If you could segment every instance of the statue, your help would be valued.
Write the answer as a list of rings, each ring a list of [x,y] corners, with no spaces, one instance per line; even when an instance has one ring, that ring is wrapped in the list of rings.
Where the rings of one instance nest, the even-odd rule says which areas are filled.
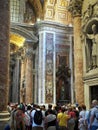
[[[21,93],[22,101],[23,102],[25,103],[25,99],[26,93],[25,82],[24,84],[25,80],[24,80],[22,84],[22,88],[20,89]]]
[[[26,91],[25,87],[22,87],[21,90],[22,102],[25,103],[25,91]]]
[[[92,70],[90,69],[94,69],[98,67],[98,36],[97,27],[94,23],[92,26],[92,30],[93,34],[86,34],[86,37],[92,41],[92,46],[90,50],[91,57],[90,61],[91,59],[91,64],[89,69]]]

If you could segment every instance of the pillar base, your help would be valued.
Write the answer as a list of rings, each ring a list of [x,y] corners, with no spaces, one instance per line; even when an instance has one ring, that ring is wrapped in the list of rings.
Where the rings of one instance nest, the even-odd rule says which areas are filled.
[[[0,130],[4,130],[5,125],[7,124],[10,118],[10,114],[6,111],[2,111],[1,113],[0,111]]]

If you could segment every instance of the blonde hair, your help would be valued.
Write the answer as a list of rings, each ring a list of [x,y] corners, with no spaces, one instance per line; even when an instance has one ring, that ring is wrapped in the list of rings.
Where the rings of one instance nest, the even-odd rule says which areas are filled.
[[[98,102],[95,98],[93,101],[92,99],[92,104],[95,105],[97,105],[98,103]]]

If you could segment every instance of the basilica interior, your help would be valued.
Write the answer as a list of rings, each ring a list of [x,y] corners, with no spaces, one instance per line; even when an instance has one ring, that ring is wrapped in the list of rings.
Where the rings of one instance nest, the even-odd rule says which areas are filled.
[[[26,0],[25,2],[22,0],[18,1],[14,0],[10,2],[10,24],[11,22],[9,39],[10,41],[10,50],[9,81],[9,101],[14,103],[21,102],[29,103],[33,102],[41,104],[45,103],[46,104],[51,103],[55,104],[58,102],[71,102],[73,99],[72,93],[73,93],[71,89],[73,85],[73,81],[70,75],[73,67],[72,57],[72,53],[73,31],[71,14],[67,10],[67,6],[69,5],[69,1],[57,1],[59,2],[53,1],[33,1]],[[39,97],[36,95],[40,95]]]
[[[78,104],[85,103],[89,109],[92,98],[93,99],[98,99],[98,53],[97,48],[98,48],[96,40],[97,37],[95,37],[96,46],[96,50],[97,54],[94,54],[94,63],[93,60],[93,55],[92,50],[93,42],[92,38],[87,37],[87,35],[93,35],[92,27],[94,23],[97,27],[98,32],[98,4],[97,0],[40,0],[9,0],[7,1],[1,0],[0,5],[0,28],[1,26],[0,35],[0,97],[0,111],[6,111],[7,102],[18,103],[22,102],[27,103],[31,103],[46,104],[50,103],[54,104],[59,103],[80,103]]]

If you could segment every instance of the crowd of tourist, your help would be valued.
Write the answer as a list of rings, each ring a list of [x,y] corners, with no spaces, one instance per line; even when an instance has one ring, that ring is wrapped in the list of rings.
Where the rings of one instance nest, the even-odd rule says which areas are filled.
[[[56,105],[48,104],[48,108],[47,109],[45,105],[31,104],[27,104],[27,105],[22,103],[18,104],[14,104],[14,105],[9,103],[7,107],[8,110],[10,114],[10,119],[8,123],[5,127],[5,130],[98,130],[98,101],[93,99],[91,109],[87,110],[86,109],[86,105],[83,104],[79,105],[65,104],[67,105]]]

